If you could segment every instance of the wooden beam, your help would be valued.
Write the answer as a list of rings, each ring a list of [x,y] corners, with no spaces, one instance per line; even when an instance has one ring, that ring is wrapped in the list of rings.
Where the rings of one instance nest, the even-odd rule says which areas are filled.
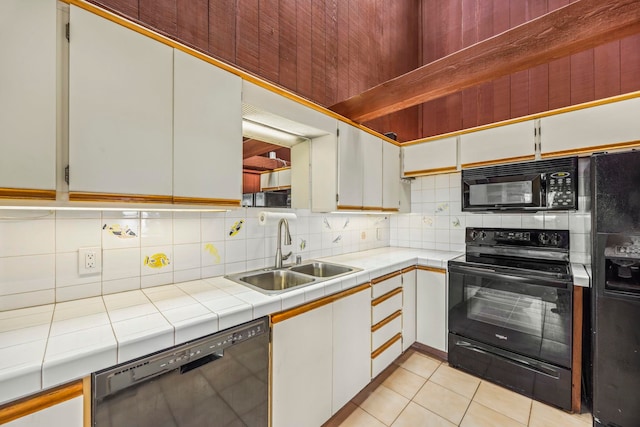
[[[271,170],[284,167],[285,166],[282,161],[265,157],[259,156],[255,156],[248,158],[243,159],[243,169],[251,169],[264,171]]]
[[[248,139],[243,142],[243,159],[249,158],[255,156],[259,156],[263,154],[271,151],[275,151],[283,147],[276,145],[253,139]]]
[[[364,122],[435,99],[520,71],[553,61],[640,32],[640,0],[578,0],[566,6],[430,63],[372,88],[360,94],[334,105],[330,109],[356,122]]]

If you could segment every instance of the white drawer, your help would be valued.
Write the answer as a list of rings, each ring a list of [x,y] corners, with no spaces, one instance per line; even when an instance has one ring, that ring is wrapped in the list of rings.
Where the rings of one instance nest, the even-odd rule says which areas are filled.
[[[392,320],[373,332],[372,333],[372,350],[374,351],[380,347],[392,338],[397,334],[402,332],[402,317],[401,312],[396,312],[401,315],[399,315]]]
[[[400,287],[399,292],[394,290],[384,295],[377,300],[372,301],[372,325],[375,325],[398,310],[401,310],[403,301],[402,290]]]
[[[373,280],[372,287],[372,299],[375,299],[393,290],[402,286],[402,275],[398,273],[398,275],[377,283],[375,283],[375,279]]]
[[[386,349],[376,357],[372,359],[372,363],[371,368],[372,372],[372,378],[376,377],[379,374],[395,360],[402,352],[402,339],[398,339],[397,341],[393,343],[390,347]]]

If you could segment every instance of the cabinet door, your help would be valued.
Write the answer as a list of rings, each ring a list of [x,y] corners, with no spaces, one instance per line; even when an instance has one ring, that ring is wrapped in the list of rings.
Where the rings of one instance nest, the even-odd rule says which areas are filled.
[[[173,49],[149,38],[77,7],[71,6],[70,11],[69,108],[69,130],[70,192],[158,195],[172,196]]]
[[[282,189],[283,188],[290,188],[292,184],[291,169],[292,168],[285,168],[277,171],[278,179],[278,187]]]
[[[377,210],[382,210],[383,158],[382,148],[384,143],[382,139],[361,130],[363,160],[363,174],[362,203],[365,208]]]
[[[382,182],[382,205],[384,210],[399,210],[400,202],[400,147],[383,141],[382,148],[383,163],[382,170],[383,175]]]
[[[333,390],[332,413],[336,412],[346,404],[370,382],[370,366],[371,343],[370,292],[368,288],[353,295],[340,299],[333,303]]]
[[[541,151],[543,155],[562,154],[567,151],[581,151],[602,150],[607,146],[640,141],[640,128],[637,121],[640,116],[640,97],[616,102],[541,118]]]
[[[0,159],[0,187],[28,189],[55,190],[56,184],[56,2],[47,0],[3,0],[0,5],[0,55],[3,61],[0,70],[0,128],[2,132],[2,155]],[[56,198],[54,192],[48,197]]]
[[[444,273],[433,271],[427,271],[418,269],[417,274],[416,297],[416,333],[418,342],[444,352],[447,352],[447,290]]]
[[[428,174],[454,172],[457,167],[457,137],[451,137],[402,147],[403,155],[403,176],[412,176]]]
[[[272,423],[273,427],[302,426],[320,426],[331,417],[332,411],[332,303],[272,325]]]
[[[278,176],[276,172],[265,172],[260,174],[260,190],[263,191],[270,189],[276,188],[278,185]]]
[[[535,153],[534,121],[531,120],[460,135],[460,162],[463,167],[471,167],[479,164],[521,160],[533,160]]]
[[[338,126],[339,133],[338,142],[338,207],[349,208],[361,208],[363,205],[363,171],[364,159],[362,133],[359,129],[339,121]]]
[[[403,340],[403,351],[408,349],[416,340],[416,269],[403,273],[402,277],[403,289],[403,304],[402,308],[403,314],[402,330]]]
[[[83,427],[83,397],[79,396],[69,400],[28,415],[5,424],[5,427]]]
[[[174,49],[174,123],[173,174],[174,196],[180,197],[231,200],[240,200],[242,189],[242,143],[241,78],[181,51]]]

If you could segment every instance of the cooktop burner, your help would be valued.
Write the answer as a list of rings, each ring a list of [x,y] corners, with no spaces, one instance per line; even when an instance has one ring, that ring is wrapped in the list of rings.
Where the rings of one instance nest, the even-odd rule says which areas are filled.
[[[510,229],[494,228],[466,228],[466,254],[453,260],[456,263],[507,270],[513,274],[524,275],[530,274],[548,276],[566,279],[571,277],[571,269],[569,261],[569,230]]]

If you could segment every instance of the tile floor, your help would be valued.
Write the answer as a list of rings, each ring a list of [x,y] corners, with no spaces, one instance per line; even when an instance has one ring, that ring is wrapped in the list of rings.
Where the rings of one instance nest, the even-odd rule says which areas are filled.
[[[447,363],[410,349],[331,419],[323,427],[454,427],[525,427],[587,427],[592,425],[591,415],[587,413],[572,415],[452,368]]]

